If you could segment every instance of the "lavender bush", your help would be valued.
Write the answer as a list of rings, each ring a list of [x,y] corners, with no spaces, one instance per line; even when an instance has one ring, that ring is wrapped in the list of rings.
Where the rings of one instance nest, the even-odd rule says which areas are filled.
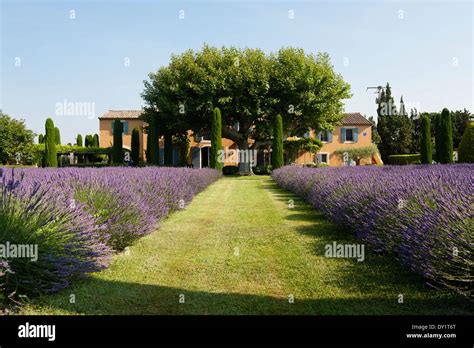
[[[468,296],[472,296],[474,262],[473,257],[473,223],[471,210],[473,193],[473,165],[437,165],[435,166],[400,166],[325,168],[318,169],[287,166],[273,172],[272,177],[280,186],[301,196],[333,221],[345,226],[376,251],[390,253],[403,264],[427,278],[429,285],[447,287]]]
[[[139,238],[155,229],[159,221],[175,210],[183,207],[197,194],[220,177],[220,173],[210,169],[197,170],[182,168],[125,168],[69,169],[0,169],[0,245],[38,245],[38,260],[21,257],[0,258],[0,294],[11,296],[15,293],[38,293],[53,292],[68,286],[74,279],[107,267],[114,250],[122,250]]]

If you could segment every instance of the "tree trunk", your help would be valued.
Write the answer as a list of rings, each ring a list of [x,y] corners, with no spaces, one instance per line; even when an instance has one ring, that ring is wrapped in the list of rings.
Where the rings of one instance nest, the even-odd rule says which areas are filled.
[[[239,175],[253,175],[251,168],[248,139],[243,141],[240,141],[238,144],[239,148],[239,152],[242,151],[247,151],[244,153],[239,153],[239,171]]]

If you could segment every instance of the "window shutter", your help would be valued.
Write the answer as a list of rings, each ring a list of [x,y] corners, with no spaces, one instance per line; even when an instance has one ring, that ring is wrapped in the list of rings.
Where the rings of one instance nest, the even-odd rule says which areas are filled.
[[[128,121],[124,121],[122,122],[123,124],[123,132],[124,134],[128,134]]]
[[[332,143],[333,139],[333,135],[332,132],[328,131],[327,135],[328,133],[328,142],[331,143]]]
[[[353,131],[353,138],[354,142],[358,142],[358,128],[354,128]]]
[[[317,153],[319,154],[316,154],[316,162],[317,164],[321,163],[321,154]]]
[[[161,148],[159,150],[159,163],[162,167],[164,164],[164,150],[165,149]]]
[[[115,120],[113,120],[111,124],[112,126],[112,135],[114,132],[114,128]]]
[[[346,130],[345,128],[341,128],[341,141],[344,142],[346,141]]]
[[[320,141],[321,139],[321,132],[318,132],[317,135],[317,137]]]

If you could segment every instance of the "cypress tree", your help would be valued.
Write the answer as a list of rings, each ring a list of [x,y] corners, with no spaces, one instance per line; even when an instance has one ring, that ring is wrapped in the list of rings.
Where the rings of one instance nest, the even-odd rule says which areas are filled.
[[[159,145],[158,124],[156,116],[152,115],[150,119],[150,123],[148,128],[148,132],[147,147],[148,148],[147,155],[147,163],[155,165],[159,165]]]
[[[172,166],[173,164],[173,150],[172,135],[169,131],[164,134],[164,165],[167,166]]]
[[[427,116],[423,116],[421,120],[421,163],[427,164],[431,164],[432,162],[431,136],[431,129],[430,120]]]
[[[131,158],[136,166],[139,162],[140,153],[140,148],[139,129],[135,127],[132,131],[131,140]]]
[[[59,128],[57,127],[54,128],[55,136],[55,144],[57,145],[61,145],[60,132]]]
[[[97,147],[98,149],[99,145],[99,138],[98,134],[94,134],[93,139],[93,147]]]
[[[218,170],[222,170],[222,164],[219,158],[219,152],[222,147],[222,122],[221,113],[219,108],[215,108],[213,114],[212,126],[211,133],[211,140],[210,167]]]
[[[283,166],[284,162],[283,147],[283,126],[282,119],[281,115],[277,115],[275,121],[273,132],[274,134],[273,138],[272,155],[272,165],[273,169],[277,169]]]
[[[43,134],[39,134],[38,139],[38,143],[40,144],[44,143],[44,138]]]
[[[53,120],[49,117],[46,121],[45,126],[46,135],[45,136],[45,167],[58,167],[57,159],[57,155],[55,139],[55,129]]]
[[[124,158],[123,157],[123,145],[122,141],[123,125],[121,121],[122,120],[116,119],[114,123],[113,141],[112,156],[112,162],[118,164],[124,163],[123,162]]]
[[[439,157],[440,151],[440,146],[442,142],[442,133],[440,121],[441,121],[441,114],[437,113],[434,117],[435,133],[435,146],[436,162],[440,163]]]
[[[81,134],[78,134],[76,140],[76,145],[80,147],[84,146],[83,145],[83,139]]]
[[[452,123],[449,110],[444,108],[441,113],[441,117],[439,121],[440,134],[439,155],[437,155],[438,162],[446,164],[453,162],[453,151],[452,128]]]
[[[474,163],[474,122],[469,122],[465,130],[461,139],[458,151],[458,163]]]

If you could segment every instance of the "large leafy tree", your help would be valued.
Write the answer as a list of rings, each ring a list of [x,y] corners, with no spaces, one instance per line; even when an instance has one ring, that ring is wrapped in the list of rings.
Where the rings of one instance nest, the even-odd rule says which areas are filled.
[[[180,55],[172,56],[170,64],[149,75],[149,81],[145,81],[145,89],[142,95],[146,103],[146,107],[155,111],[160,124],[164,129],[163,134],[170,133],[174,135],[190,129],[200,132],[210,130],[213,108],[218,107],[222,113],[222,136],[236,142],[240,150],[256,148],[263,143],[270,143],[273,135],[272,125],[275,117],[278,113],[282,114],[284,127],[294,135],[302,135],[310,128],[318,129],[329,128],[342,117],[342,100],[350,97],[349,86],[333,69],[327,54],[307,55],[302,49],[283,48],[276,54],[267,55],[259,49],[240,49],[233,47],[216,48],[205,45],[202,50],[196,52],[189,50]],[[240,172],[246,174],[250,172],[250,166],[241,163]]]
[[[0,164],[16,164],[19,158],[18,162],[24,164],[30,163],[33,159],[34,139],[35,135],[32,131],[27,129],[23,120],[18,120],[14,119],[0,111]]]

